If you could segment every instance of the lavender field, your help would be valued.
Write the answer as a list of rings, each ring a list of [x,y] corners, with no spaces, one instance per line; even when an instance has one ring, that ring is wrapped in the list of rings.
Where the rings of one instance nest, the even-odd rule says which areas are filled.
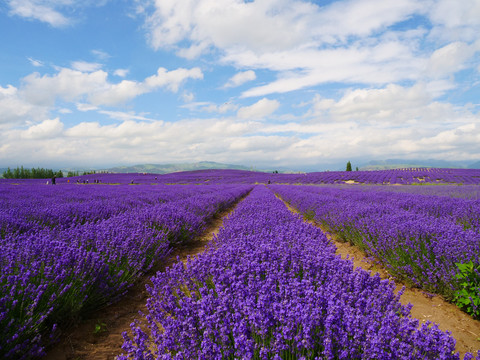
[[[251,186],[218,185],[209,187],[183,186],[132,187],[124,186],[48,186],[35,182],[31,184],[16,186],[5,183],[0,186],[1,205],[0,218],[0,262],[1,266],[0,323],[1,330],[0,357],[15,359],[28,358],[44,354],[44,347],[54,340],[59,326],[67,326],[86,312],[99,308],[117,300],[139,277],[151,268],[154,262],[162,261],[176,243],[185,242],[202,231],[208,218],[230,206],[250,190]]]
[[[318,228],[310,226],[291,213],[281,201],[267,188],[259,185],[238,207],[219,234],[215,242],[206,253],[190,261],[185,267],[181,263],[152,278],[154,286],[148,290],[152,296],[147,302],[149,331],[132,324],[133,337],[125,334],[124,354],[118,359],[394,359],[458,359],[459,355],[454,353],[455,341],[449,334],[441,331],[433,324],[426,323],[419,327],[418,321],[409,317],[409,307],[400,304],[392,283],[359,269],[354,269],[351,261],[346,261],[335,255],[335,248]],[[465,359],[473,358],[472,354],[465,354]]]
[[[379,261],[394,276],[420,288],[438,294],[442,294],[446,299],[457,302],[476,318],[480,318],[480,298],[479,294],[480,278],[480,201],[477,197],[477,189],[473,188],[466,189],[474,198],[463,198],[468,195],[455,188],[426,188],[427,195],[414,188],[401,191],[376,187],[360,188],[317,187],[305,186],[272,186],[273,190],[292,206],[298,209],[304,216],[321,224],[345,241],[357,246]],[[458,278],[466,264],[471,264],[472,270],[466,278]],[[458,293],[468,289],[462,298]],[[452,197],[447,197],[449,190]]]
[[[175,246],[187,243],[203,232],[209,219],[232,206],[249,193],[224,223],[223,228],[205,253],[189,261],[186,266],[181,263],[153,276],[148,303],[148,330],[133,325],[125,334],[124,354],[118,359],[457,359],[454,338],[431,323],[421,324],[410,317],[410,308],[400,304],[393,283],[353,267],[351,260],[342,260],[320,229],[305,223],[302,217],[292,214],[276,195],[298,210],[306,218],[315,221],[344,240],[360,247],[382,264],[395,278],[430,292],[442,295],[476,318],[480,318],[480,227],[480,170],[432,169],[411,169],[367,172],[333,172],[302,174],[272,174],[230,170],[200,171],[172,174],[95,174],[57,180],[57,186],[46,185],[46,180],[0,180],[0,329],[0,358],[25,359],[42,356],[63,329],[78,321],[86,314],[118,300],[137,279],[158,263],[164,260]],[[465,359],[475,358],[467,353]]]

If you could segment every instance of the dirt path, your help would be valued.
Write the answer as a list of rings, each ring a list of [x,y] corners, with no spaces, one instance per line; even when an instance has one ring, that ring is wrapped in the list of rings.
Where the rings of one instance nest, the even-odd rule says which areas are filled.
[[[96,312],[76,327],[71,329],[62,336],[61,341],[48,351],[45,360],[112,360],[123,352],[121,348],[123,341],[122,332],[129,330],[132,322],[136,319],[141,322],[143,318],[138,312],[147,312],[146,303],[148,296],[145,285],[150,283],[150,278],[158,271],[163,271],[177,261],[177,256],[185,262],[188,256],[194,256],[204,251],[207,244],[219,230],[224,220],[234,209],[243,198],[230,209],[215,216],[209,223],[203,234],[190,243],[174,250],[165,261],[157,265],[137,282],[120,301]]]
[[[437,323],[440,329],[444,331],[450,331],[456,340],[456,349],[460,354],[462,359],[466,352],[472,352],[475,356],[480,347],[480,321],[474,319],[454,305],[444,300],[441,296],[428,293],[417,288],[412,288],[400,282],[395,281],[397,293],[404,286],[406,287],[405,291],[401,297],[400,302],[405,305],[409,303],[413,305],[411,312],[411,316],[417,319],[422,323],[428,321]],[[346,257],[353,258],[354,266],[369,271],[373,274],[378,273],[384,279],[393,279],[387,271],[367,257],[365,253],[355,246],[339,241],[335,234],[329,232],[323,227],[312,221],[307,221],[312,225],[320,227],[327,237],[337,248],[336,253],[345,259]],[[291,212],[298,213],[298,211],[284,202]]]

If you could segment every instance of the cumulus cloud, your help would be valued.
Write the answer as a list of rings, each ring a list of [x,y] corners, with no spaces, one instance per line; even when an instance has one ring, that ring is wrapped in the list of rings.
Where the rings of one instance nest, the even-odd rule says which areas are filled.
[[[456,82],[469,75],[455,76],[459,71],[480,70],[478,63],[480,23],[479,3],[475,0],[384,0],[347,0],[322,3],[304,0],[250,1],[225,0],[143,1],[136,16],[145,16],[149,42],[153,48],[171,51],[184,58],[193,59],[208,54],[208,65],[231,66],[236,70],[222,87],[230,89],[245,84],[251,85],[240,94],[242,100],[259,97],[241,108],[235,95],[228,99],[203,97],[201,102],[194,102],[198,89],[181,89],[185,81],[204,78],[200,68],[166,70],[162,67],[146,78],[130,78],[127,68],[108,72],[101,66],[110,56],[101,50],[91,50],[97,62],[74,61],[70,69],[60,68],[51,74],[35,73],[23,78],[19,86],[1,84],[0,91],[1,162],[5,163],[13,152],[29,162],[48,159],[57,162],[81,163],[86,158],[102,164],[212,159],[216,161],[255,164],[276,162],[285,166],[320,163],[326,160],[350,158],[352,154],[365,157],[422,157],[475,159],[479,158],[480,120],[476,107],[449,105],[441,96],[456,88]],[[124,104],[140,96],[161,89],[175,93],[186,102],[182,107],[201,114],[201,118],[159,122],[147,113],[106,108]],[[7,0],[10,14],[44,22],[56,27],[68,25],[71,21],[65,14],[79,4],[72,0]],[[315,87],[323,84],[333,85],[328,89],[317,89],[322,95],[311,95],[310,107],[301,116],[297,107],[293,113],[281,112],[303,95],[274,98],[273,94],[305,89],[302,94],[314,94]],[[85,121],[70,127],[48,112],[56,109],[57,115],[70,106],[61,102],[72,102],[80,112],[94,111],[94,121]],[[40,61],[28,58],[33,66],[40,65]]]
[[[381,124],[395,126],[415,125],[429,123],[437,123],[438,119],[447,118],[450,122],[454,116],[454,108],[449,104],[434,101],[427,84],[417,84],[411,87],[407,87],[391,84],[384,88],[374,89],[350,89],[337,101],[315,96],[312,105],[311,115],[321,121],[330,121],[345,122],[352,121],[363,123]]]
[[[164,68],[159,68],[156,75],[153,75],[145,79],[144,84],[147,89],[153,89],[161,87],[165,87],[173,92],[177,92],[179,87],[185,80],[189,78],[196,79],[203,79],[203,74],[199,67],[195,68],[189,69],[180,68],[175,70],[169,71]]]
[[[480,6],[476,0],[457,1],[453,0],[390,0],[379,2],[375,0],[352,0],[338,1],[322,6],[314,2],[295,0],[240,2],[235,0],[217,1],[211,0],[185,1],[156,1],[146,20],[151,45],[155,48],[176,49],[178,55],[192,58],[209,52],[219,55],[218,61],[222,64],[250,70],[235,75],[223,87],[233,87],[253,79],[254,69],[266,69],[277,73],[277,78],[271,82],[243,91],[242,97],[264,96],[276,93],[283,93],[335,82],[379,86],[404,81],[415,82],[454,73],[475,64],[466,64],[479,47],[472,42],[479,37],[467,34],[478,34],[480,23],[478,14]],[[448,32],[460,32],[448,43],[438,43],[435,33],[438,29]],[[402,31],[402,23],[422,16],[425,24],[430,22],[435,26],[431,31],[421,21],[415,26]],[[423,42],[429,42],[429,47],[421,47]],[[463,42],[458,40],[462,37],[469,40]]]
[[[220,49],[222,63],[231,64],[239,68],[268,69],[279,73],[278,79],[272,83],[244,91],[243,96],[263,96],[278,92],[286,92],[330,82],[340,82],[376,84],[386,84],[393,81],[418,79],[424,68],[427,56],[418,55],[415,41],[411,37],[421,35],[421,30],[415,34],[389,31],[390,26],[408,19],[415,14],[425,14],[434,0],[420,2],[412,0],[393,1],[353,0],[332,3],[323,7],[311,2],[296,0],[241,2],[230,0],[220,2],[212,0],[155,2],[154,10],[147,19],[151,43],[154,48],[177,48],[179,52],[193,50],[198,56],[212,48]],[[254,78],[254,70],[249,70],[233,76],[224,87],[234,87]],[[379,39],[370,37],[379,33],[385,35]]]
[[[254,71],[252,70],[247,70],[249,71],[240,72],[236,74],[228,80],[228,82],[223,86],[226,88],[239,86],[247,82],[252,81],[256,79],[256,75]]]
[[[58,97],[66,101],[72,101],[80,99],[85,99],[94,106],[107,105],[114,105],[124,103],[142,94],[163,88],[176,92],[181,84],[188,79],[200,79],[204,76],[199,68],[185,69],[180,68],[170,71],[160,67],[156,74],[149,77],[141,82],[130,80],[123,80],[118,83],[112,83],[108,81],[108,73],[102,70],[95,70],[96,66],[89,63],[81,63],[77,65],[85,71],[63,68],[54,75],[41,75],[37,72],[29,75],[23,79],[21,93],[28,102],[39,105],[52,106]]]
[[[170,71],[164,68],[159,68],[156,74],[146,78],[143,82],[124,80],[117,84],[106,84],[103,89],[99,89],[89,96],[90,102],[95,105],[112,105],[124,103],[142,94],[150,92],[160,88],[165,88],[173,92],[177,92],[181,84],[188,79],[203,79],[203,73],[199,68],[185,69],[181,68]]]
[[[170,47],[186,39],[193,41],[191,47],[199,54],[210,46],[225,48],[232,46],[241,46],[260,50],[265,49],[276,50],[294,46],[303,40],[306,28],[313,19],[310,15],[317,7],[311,4],[299,1],[253,2],[244,3],[233,0],[228,0],[219,2],[212,0],[188,1],[176,2],[178,1],[156,1],[154,12],[147,19],[147,24],[150,30],[150,42],[154,48]],[[291,26],[295,19],[301,19],[295,28]]]
[[[21,138],[26,139],[46,139],[53,138],[61,134],[63,130],[63,124],[58,117],[52,120],[46,120],[40,123],[41,124],[34,125],[30,127],[26,130],[21,133]]]
[[[478,147],[480,136],[479,115],[446,106],[435,114],[424,114],[436,104],[428,100],[428,95],[416,101],[414,95],[421,95],[421,88],[383,88],[366,92],[351,90],[341,99],[324,102],[322,111],[328,110],[332,113],[326,118],[321,118],[321,114],[315,112],[289,123],[273,123],[237,117],[196,119],[187,119],[171,122],[142,119],[144,114],[113,112],[104,114],[116,118],[121,122],[107,125],[96,122],[84,122],[68,128],[57,119],[44,121],[25,130],[5,130],[0,151],[0,160],[6,163],[12,151],[21,155],[17,161],[28,163],[49,160],[56,162],[81,163],[84,158],[92,159],[90,165],[117,163],[153,162],[161,160],[166,162],[195,161],[207,158],[214,161],[239,163],[247,165],[289,166],[293,167],[300,164],[313,166],[325,162],[346,159],[352,156],[374,158],[387,156],[456,159],[460,158],[475,160],[480,154]],[[380,101],[394,102],[394,95],[405,105],[413,106],[408,117],[416,123],[414,127],[406,126],[395,117],[380,116],[378,121],[362,121],[358,114],[381,114],[385,107]],[[322,100],[318,96],[312,104],[314,108]],[[365,101],[367,105],[360,105]]]
[[[148,77],[142,81],[125,80],[115,83],[108,80],[108,72],[98,69],[101,64],[80,62],[72,63],[75,69],[61,68],[55,73],[41,75],[38,71],[23,78],[18,88],[11,85],[4,87],[0,86],[0,127],[6,128],[40,122],[49,118],[49,112],[53,111],[58,101],[73,102],[79,112],[91,111],[103,106],[114,106],[123,104],[143,94],[155,91],[162,88],[168,91],[177,92],[182,84],[189,79],[201,79],[204,73],[198,68],[186,69],[180,68],[169,71],[163,68],[159,68],[156,74]],[[117,113],[117,119],[133,118],[139,120],[143,119],[133,115],[129,115]],[[72,111],[63,105],[57,112],[64,114]],[[112,112],[103,114],[113,118],[116,114]]]
[[[432,4],[432,0],[420,2],[412,0],[389,0],[380,2],[373,0],[352,0],[333,3],[327,6],[321,6],[306,1],[294,0],[241,2],[233,0],[218,1],[210,0],[201,0],[197,1],[155,1],[154,12],[146,19],[149,27],[151,44],[156,48],[166,47],[178,44],[183,40],[190,40],[192,45],[196,47],[203,46],[204,50],[208,49],[207,44],[227,51],[232,48],[248,49],[260,53],[290,50],[305,47],[338,41],[342,42],[352,36],[365,36],[396,23],[407,19],[414,13],[426,11]]]
[[[72,101],[86,94],[90,94],[98,89],[102,89],[108,84],[107,79],[107,72],[100,70],[92,72],[86,73],[77,70],[62,68],[59,72],[53,75],[44,75],[42,76],[38,73],[33,73],[23,78],[21,91],[26,100],[31,103],[40,105],[51,106],[55,103],[55,99],[59,97],[67,101]]]
[[[7,126],[12,126],[25,123],[27,121],[38,120],[45,116],[46,116],[47,111],[46,107],[38,106],[27,101],[20,96],[17,88],[9,84],[6,88],[0,86],[0,126],[4,127]]]
[[[270,115],[274,112],[279,108],[280,104],[277,100],[271,100],[264,98],[257,102],[252,105],[240,108],[237,112],[237,117],[244,119],[261,119]]]

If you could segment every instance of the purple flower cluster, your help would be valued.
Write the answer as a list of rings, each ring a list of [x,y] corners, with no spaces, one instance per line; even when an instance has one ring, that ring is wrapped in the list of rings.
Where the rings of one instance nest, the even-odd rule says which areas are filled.
[[[0,185],[0,286],[0,357],[8,359],[23,359],[44,354],[44,347],[57,333],[57,325],[66,326],[89,311],[114,301],[125,292],[132,283],[168,254],[170,246],[189,239],[204,229],[207,219],[231,205],[250,190],[251,186],[226,185],[205,187],[191,186],[44,186],[35,182],[28,186]]]
[[[335,255],[335,248],[318,228],[304,223],[300,217],[292,214],[270,190],[263,186],[256,186],[252,193],[242,202],[224,224],[213,244],[204,253],[184,263],[180,262],[152,278],[153,287],[148,288],[150,296],[147,302],[148,312],[145,316],[149,324],[148,331],[132,323],[130,336],[125,332],[124,354],[117,359],[395,359],[459,359],[459,355],[454,353],[455,341],[450,335],[439,330],[435,324],[428,323],[421,326],[409,316],[410,307],[401,305],[393,283],[353,267],[352,262]],[[474,358],[470,353],[464,359]]]
[[[352,188],[297,186],[272,186],[273,190],[303,214],[326,226],[346,241],[358,246],[381,261],[390,273],[400,278],[405,279],[426,290],[444,295],[448,299],[452,300],[459,286],[455,276],[458,272],[457,263],[465,263],[472,261],[477,266],[480,258],[480,200],[446,197],[446,187],[439,191],[443,196],[427,195],[423,195],[418,192],[411,194],[378,187],[358,187]],[[449,189],[456,193],[458,187],[454,186]]]

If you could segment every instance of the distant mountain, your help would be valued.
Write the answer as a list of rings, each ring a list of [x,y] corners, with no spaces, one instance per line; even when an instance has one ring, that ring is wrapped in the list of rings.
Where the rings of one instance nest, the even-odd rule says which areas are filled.
[[[120,173],[150,173],[163,174],[175,172],[186,171],[200,170],[213,169],[225,169],[248,170],[253,170],[247,167],[239,165],[216,163],[217,162],[201,161],[203,162],[191,163],[165,164],[141,164],[130,166],[121,166],[110,168],[105,170],[109,172]]]
[[[364,165],[360,167],[360,170],[381,170],[403,168],[430,167],[428,168],[480,168],[480,161],[474,164],[471,164],[471,161],[450,161],[431,159],[424,160],[418,159],[389,159],[385,160],[373,160]]]
[[[474,163],[469,165],[468,168],[471,169],[480,169],[480,161],[478,161]]]

